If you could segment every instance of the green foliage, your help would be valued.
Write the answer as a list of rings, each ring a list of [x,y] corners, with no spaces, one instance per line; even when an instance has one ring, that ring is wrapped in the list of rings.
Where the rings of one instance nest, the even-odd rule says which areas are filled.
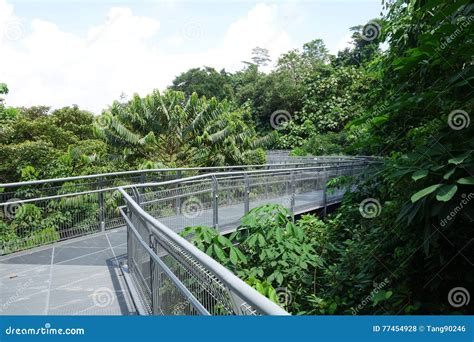
[[[305,286],[311,285],[312,279],[312,272],[319,264],[319,259],[301,227],[293,223],[288,211],[279,205],[267,205],[259,208],[255,208],[242,218],[241,225],[237,231],[241,237],[239,245],[243,252],[249,259],[249,265],[254,265],[238,273],[251,277],[262,278],[281,287],[291,287],[296,291]]]
[[[349,28],[353,32],[352,37],[352,47],[338,52],[337,57],[332,59],[332,64],[337,67],[340,66],[363,66],[369,63],[375,59],[380,55],[379,42],[380,44],[384,23],[376,19],[370,21],[364,25],[360,25]]]
[[[388,286],[374,300],[384,310],[375,310],[366,306],[357,312],[398,312],[395,308],[405,313],[457,313],[468,312],[468,308],[453,309],[445,299],[450,289],[460,284],[469,287],[474,278],[464,271],[472,266],[457,253],[467,247],[472,235],[472,185],[469,179],[474,171],[472,158],[473,142],[472,125],[454,129],[450,115],[456,108],[472,114],[472,65],[464,62],[471,58],[466,54],[473,39],[473,32],[462,27],[473,10],[466,0],[453,3],[441,1],[400,1],[389,5],[384,28],[390,47],[374,66],[382,76],[383,86],[377,96],[384,102],[374,106],[351,126],[363,127],[365,150],[388,152],[390,157],[381,175],[373,178],[371,183],[359,188],[358,192],[347,198],[344,205],[330,222],[334,241],[340,241],[330,255],[336,262],[331,267],[340,289],[328,295],[339,298],[338,311],[342,306],[357,308],[352,298],[360,298],[357,290],[362,289],[367,295],[371,292],[368,280],[380,282],[380,276],[389,278]],[[370,220],[361,220],[358,210],[359,203],[367,197],[379,199],[383,207],[380,217]]]
[[[317,155],[325,153],[326,149],[313,146],[319,144],[318,140],[327,140],[330,144],[327,150],[333,153],[340,153],[342,148],[330,142],[338,139],[336,135],[326,134],[333,132],[340,132],[348,122],[362,115],[366,105],[365,100],[369,91],[374,85],[375,81],[372,76],[354,67],[338,67],[323,73],[316,73],[307,80],[307,85],[302,108],[284,130],[279,142],[280,146],[284,148],[302,146],[308,138],[309,149],[314,149]]]
[[[305,119],[311,120],[315,125],[317,131],[320,132],[338,131],[342,130],[346,123],[360,115],[363,108],[361,99],[370,89],[372,81],[363,72],[353,67],[342,67],[335,69],[328,77],[320,76],[316,76],[309,85],[300,116]]]
[[[255,278],[251,277],[246,280],[247,285],[248,284],[257,290],[257,291],[279,305],[279,301],[278,296],[275,290],[271,284],[267,281],[263,281],[263,282]]]
[[[233,110],[227,101],[220,102],[213,98],[209,100],[194,93],[188,99],[183,92],[168,90],[162,94],[156,91],[142,99],[137,94],[126,104],[115,102],[110,109],[97,120],[95,127],[95,134],[117,150],[130,149],[127,159],[131,164],[140,164],[144,161],[160,162],[169,166],[187,166],[192,165],[205,166],[247,164],[247,158],[255,160],[262,153],[257,149],[265,144],[265,139],[258,139],[252,127],[246,124],[243,118],[245,114],[242,110]]]
[[[317,156],[320,155],[333,155],[342,154],[346,147],[348,143],[348,138],[344,132],[339,133],[329,132],[325,134],[315,134],[309,137],[306,141],[304,146],[302,147],[308,154]]]
[[[0,251],[0,254],[6,254],[16,252],[23,249],[27,249],[55,242],[60,239],[59,233],[52,227],[34,231],[28,236],[21,238],[17,237],[14,233],[10,232],[6,235],[4,229],[9,229],[7,224],[1,221],[0,222],[0,241],[3,247]]]
[[[108,159],[108,148],[103,142],[93,139],[93,133],[92,129],[93,115],[88,112],[80,110],[77,106],[67,107],[50,112],[49,107],[40,107],[23,108],[17,109],[7,108],[0,120],[2,127],[0,131],[0,158],[2,162],[0,169],[0,180],[4,182],[48,178],[71,176],[97,172],[107,164],[111,164]],[[117,169],[112,166],[110,170]]]
[[[233,92],[230,75],[224,70],[217,72],[214,68],[208,67],[201,68],[194,68],[182,73],[173,80],[173,85],[169,88],[178,91],[182,91],[189,98],[193,93],[197,93],[199,96],[203,96],[210,100],[213,96],[219,100],[231,99],[233,95]]]
[[[234,87],[234,99],[237,105],[242,106],[247,105],[250,109],[257,131],[264,132],[273,129],[271,125],[271,116],[275,111],[284,110],[292,115],[301,110],[302,98],[308,89],[304,81],[309,74],[328,68],[325,64],[330,57],[322,40],[316,39],[304,45],[302,51],[292,50],[280,56],[276,64],[276,69],[267,74],[259,71],[259,63],[248,63],[247,67],[231,76]],[[263,61],[265,57],[258,58]]]
[[[300,223],[296,224],[292,222],[289,211],[281,206],[277,205],[266,205],[252,210],[242,218],[240,227],[227,238],[221,235],[213,229],[201,226],[188,228],[181,235],[191,238],[196,246],[226,266],[260,292],[276,302],[278,302],[274,288],[286,288],[294,297],[301,298],[312,286],[317,268],[322,266],[322,262],[313,247],[312,239],[318,236],[321,224],[317,222],[308,216]],[[296,312],[301,304],[297,301],[287,304],[286,309]],[[309,231],[314,235],[310,236]]]
[[[9,91],[7,85],[4,83],[0,83],[0,94],[8,94]],[[3,106],[4,98],[2,97],[0,97],[0,113],[2,113],[4,107]]]
[[[7,85],[4,83],[0,83],[0,94],[8,94],[9,91]]]
[[[212,228],[204,226],[197,226],[193,227],[187,227],[179,234],[186,238],[191,238],[196,246],[207,254],[215,259],[230,269],[234,269],[238,265],[242,265],[247,263],[247,259],[243,253],[238,248],[234,246],[233,242],[228,238],[219,234],[219,232]]]
[[[269,52],[267,49],[259,47],[255,47],[252,51],[252,60],[255,65],[260,66],[266,66],[271,60],[269,56]]]

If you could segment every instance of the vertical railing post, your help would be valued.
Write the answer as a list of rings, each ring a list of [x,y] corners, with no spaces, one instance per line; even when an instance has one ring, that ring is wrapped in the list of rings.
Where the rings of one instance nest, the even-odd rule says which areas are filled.
[[[145,183],[146,179],[146,174],[145,172],[141,172],[140,175],[140,183],[143,183],[141,184]]]
[[[176,206],[176,214],[179,215],[180,215],[181,211],[181,198],[179,193],[180,183],[177,183],[176,188],[176,195],[177,195],[175,204]],[[177,172],[176,179],[181,179],[182,173],[181,175],[181,170],[178,170]]]
[[[291,171],[290,173],[291,185],[291,194],[290,205],[292,216],[293,221],[294,221],[295,211],[295,191],[296,193],[295,184],[295,175],[294,171]]]
[[[324,174],[323,172],[324,177],[323,184],[323,207],[324,205],[323,214],[324,218],[327,214],[327,187],[328,175],[327,170],[328,169],[324,168]]]
[[[268,199],[268,184],[269,183],[265,182],[265,198]],[[270,166],[267,166],[266,169],[269,170],[270,170]]]
[[[128,269],[130,272],[130,267],[133,257],[132,237],[130,233],[130,226],[128,222],[126,220],[127,230],[126,228],[127,244],[127,263]],[[128,202],[127,205],[125,209],[128,217],[131,219],[132,219],[131,214],[131,212],[128,207]]]
[[[244,176],[244,214],[247,214],[249,211],[249,201],[250,189],[250,185],[249,178],[247,173],[245,173]]]
[[[99,221],[100,231],[105,231],[105,206],[104,193],[105,192],[102,191],[98,192],[99,215]],[[103,190],[104,186],[103,185],[103,179],[101,176],[98,180],[98,186],[100,190]]]
[[[150,290],[151,310],[152,314],[155,314],[155,310],[156,310],[155,306],[154,293],[155,289],[154,288],[154,272],[155,264],[153,259],[151,255],[149,255],[149,259],[150,281]],[[157,252],[155,246],[156,248],[155,244],[153,234],[149,233],[149,245],[152,250],[156,253]]]
[[[132,195],[133,200],[139,205],[141,205],[141,200],[139,191],[137,187],[136,186],[132,186],[134,187],[131,187]]]
[[[218,184],[216,176],[212,176],[212,200],[213,222],[213,226],[217,231],[219,222],[218,217]]]

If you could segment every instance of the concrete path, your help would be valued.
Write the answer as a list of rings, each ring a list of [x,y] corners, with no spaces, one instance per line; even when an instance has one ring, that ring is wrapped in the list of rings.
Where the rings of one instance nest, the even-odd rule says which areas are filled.
[[[0,258],[0,315],[128,315],[135,313],[129,297],[128,292],[118,265],[119,260],[126,256],[126,230],[122,228],[90,236],[62,242],[50,246],[46,246]]]

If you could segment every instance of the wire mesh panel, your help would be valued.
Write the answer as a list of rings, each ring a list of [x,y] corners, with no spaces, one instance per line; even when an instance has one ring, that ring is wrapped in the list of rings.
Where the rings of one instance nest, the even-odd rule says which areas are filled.
[[[293,189],[294,193],[294,212],[301,212],[313,210],[322,207],[326,205],[325,198],[325,191],[328,175],[326,171],[316,170],[310,170],[306,171],[294,171],[294,185]]]
[[[278,173],[268,173],[251,175],[249,183],[249,208],[250,210],[256,207],[266,204],[279,204],[289,209],[291,205],[291,178],[289,172],[280,172]]]
[[[140,205],[153,217],[158,218],[170,228],[175,231],[178,232],[186,227],[200,225],[209,226],[213,226],[213,213],[212,206],[213,202],[212,193],[212,184],[210,179],[203,179],[199,181],[184,181],[178,184],[173,184],[167,189],[156,190],[156,187],[141,189],[142,193],[140,196]]]
[[[125,225],[123,218],[120,213],[118,208],[126,204],[121,193],[117,190],[105,191],[103,194],[103,200],[102,204],[104,228],[107,229],[112,229],[120,227]]]
[[[35,200],[13,200],[0,205],[0,224],[2,232],[0,243],[0,254],[6,254],[29,248],[59,241],[100,231],[99,216],[100,211],[96,192],[91,194],[71,195]]]
[[[176,277],[203,307],[207,312],[213,315],[230,315],[235,313],[234,305],[229,291],[220,280],[212,274],[198,261],[182,248],[178,246],[161,234],[154,234],[155,242],[155,251],[160,258]],[[161,278],[161,282],[157,284],[155,294],[157,301],[155,305],[158,309],[154,313],[165,314],[197,314],[196,309],[181,291],[177,290],[170,278],[164,272],[160,272]]]
[[[241,218],[245,213],[245,203],[246,193],[245,178],[243,174],[228,176],[216,178],[217,198],[217,203],[218,209],[217,216],[218,226],[221,231],[225,231],[231,228],[235,228],[239,223]]]
[[[123,192],[127,202],[127,211],[122,213],[127,224],[128,266],[132,286],[141,304],[148,314],[161,315],[227,315],[274,314],[287,314],[285,311],[242,281],[210,257],[198,250],[187,241],[150,216],[127,194]]]
[[[139,299],[144,308],[150,313],[152,312],[152,294],[151,296],[152,288],[152,282],[150,273],[151,265],[150,263],[151,257],[144,247],[140,242],[140,238],[131,231],[130,227],[128,227],[127,238],[128,269],[136,289],[139,295]]]

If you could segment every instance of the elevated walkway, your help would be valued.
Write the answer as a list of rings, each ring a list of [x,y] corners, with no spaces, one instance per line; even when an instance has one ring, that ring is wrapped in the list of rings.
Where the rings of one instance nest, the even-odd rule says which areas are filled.
[[[269,203],[282,205],[295,215],[323,208],[340,201],[346,189],[342,187],[327,191],[327,181],[337,176],[359,176],[372,161],[366,157],[345,157],[299,158],[297,163],[281,153],[272,157],[283,162],[265,165],[216,168],[197,168],[150,170],[6,184],[0,185],[8,190],[2,194],[2,222],[13,230],[8,239],[2,235],[0,265],[0,315],[119,315],[150,314],[286,314],[283,310],[251,288],[227,270],[176,234],[187,226],[202,225],[214,227],[225,234],[237,228],[243,215],[253,208]],[[37,211],[44,221],[61,215],[61,219],[47,227],[28,227],[18,222],[25,208]]]

